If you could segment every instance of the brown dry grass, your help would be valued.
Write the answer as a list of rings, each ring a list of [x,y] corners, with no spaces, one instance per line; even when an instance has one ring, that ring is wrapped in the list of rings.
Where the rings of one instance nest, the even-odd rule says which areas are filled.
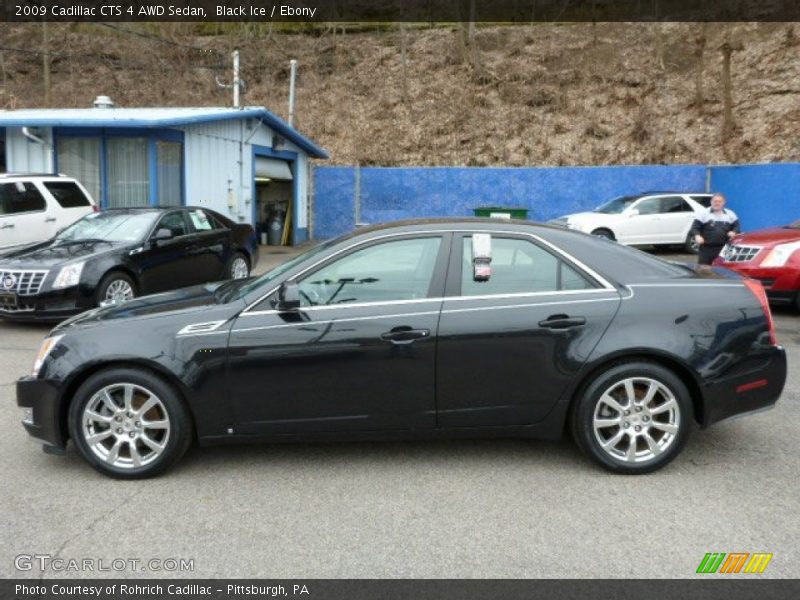
[[[213,76],[229,77],[229,71],[202,69],[197,66],[229,62],[227,55],[235,46],[241,50],[246,104],[264,105],[285,118],[289,58],[299,59],[296,126],[331,151],[333,164],[394,165],[556,165],[800,161],[800,45],[792,24],[709,24],[704,76],[706,99],[702,114],[694,104],[694,39],[698,24],[660,24],[581,24],[478,27],[476,61],[469,61],[459,44],[457,27],[406,29],[406,66],[402,66],[400,26],[352,33],[281,34],[244,26],[219,35],[201,35],[193,24],[119,25],[182,44],[217,50],[220,54],[206,54],[93,25],[51,25],[54,50],[65,53],[52,62],[54,106],[89,106],[96,94],[109,94],[121,106],[155,106],[226,105],[231,93],[216,86]],[[7,108],[42,106],[41,55],[1,52],[0,106]],[[731,139],[722,142],[721,57],[719,49],[725,27],[745,45],[733,58],[734,114],[737,126]],[[40,50],[38,25],[0,24],[1,46]],[[656,26],[664,39],[664,69],[659,67],[655,50]]]

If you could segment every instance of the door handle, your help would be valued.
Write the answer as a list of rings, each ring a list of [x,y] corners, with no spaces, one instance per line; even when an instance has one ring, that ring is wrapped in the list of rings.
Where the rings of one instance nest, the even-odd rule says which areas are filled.
[[[3,229],[14,228],[15,225],[12,223],[8,223],[0,227],[0,229]]]
[[[413,329],[407,326],[401,326],[394,328],[388,332],[381,334],[381,339],[397,344],[408,344],[418,339],[425,338],[430,336],[430,330],[426,329]]]
[[[56,220],[56,218],[54,217],[48,217],[50,218],[46,218],[45,221],[47,223],[51,222],[55,222]]]
[[[586,319],[583,317],[571,317],[565,314],[550,315],[546,320],[539,321],[538,325],[543,328],[558,329],[564,329],[581,326],[586,323]]]

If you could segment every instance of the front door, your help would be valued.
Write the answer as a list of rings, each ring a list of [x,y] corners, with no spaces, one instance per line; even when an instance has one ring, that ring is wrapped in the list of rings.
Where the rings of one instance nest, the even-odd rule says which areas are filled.
[[[487,281],[474,281],[472,265],[472,242],[469,233],[454,240],[445,299],[440,320],[437,371],[438,426],[443,427],[472,427],[526,425],[541,421],[551,410],[584,364],[617,310],[620,300],[618,293],[551,249],[524,235],[492,234],[491,278]]]
[[[49,239],[54,233],[50,220],[55,218],[48,214],[47,201],[32,182],[12,182],[8,183],[0,183],[0,249]]]
[[[143,294],[148,294],[185,287],[195,282],[193,253],[196,248],[196,241],[191,233],[182,210],[175,210],[164,215],[153,230],[153,237],[159,230],[168,229],[173,237],[169,239],[156,241],[152,239],[147,241],[143,251],[133,256],[132,260],[139,266]]]
[[[240,315],[233,327],[229,344],[229,390],[237,411],[238,433],[267,434],[312,432],[427,429],[435,426],[435,358],[438,323],[449,239],[446,235],[437,234],[390,238],[367,242],[307,270],[297,278],[303,305],[297,310],[282,313],[274,309],[274,293]]]

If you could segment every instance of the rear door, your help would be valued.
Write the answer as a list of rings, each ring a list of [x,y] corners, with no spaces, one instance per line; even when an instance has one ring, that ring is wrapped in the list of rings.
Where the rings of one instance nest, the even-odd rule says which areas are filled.
[[[211,215],[200,209],[188,209],[187,214],[192,235],[197,243],[192,252],[194,258],[193,276],[196,283],[201,283],[220,280],[224,275],[231,250],[231,231],[220,224]]]
[[[92,201],[86,191],[74,181],[59,179],[43,180],[38,183],[41,189],[48,198],[50,206],[46,220],[49,226],[49,234],[54,236],[57,231],[70,225],[94,210]]]
[[[274,309],[274,294],[241,314],[233,326],[229,344],[229,390],[237,411],[239,433],[266,434],[349,431],[429,429],[435,426],[435,358],[437,333],[449,244],[449,234],[395,236],[364,243],[308,269],[297,278],[303,305],[297,310],[283,313]]]
[[[48,207],[46,199],[35,185],[28,181],[19,181],[15,182],[0,183],[0,249],[49,239],[53,235],[49,232],[52,229],[48,214]]]
[[[660,243],[669,244],[675,244],[684,243],[692,223],[695,217],[695,213],[687,201],[681,196],[665,196],[661,198],[661,207],[660,214],[661,220]]]
[[[492,233],[491,278],[481,283],[473,279],[471,232],[454,239],[446,293],[440,321],[437,366],[438,427],[516,426],[537,423],[548,414],[578,373],[615,314],[620,301],[619,294],[609,284],[548,245],[529,235]]]

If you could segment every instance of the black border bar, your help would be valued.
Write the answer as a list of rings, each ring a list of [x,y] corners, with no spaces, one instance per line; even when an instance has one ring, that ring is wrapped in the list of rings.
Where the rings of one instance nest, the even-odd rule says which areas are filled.
[[[365,580],[336,580],[314,579],[303,580],[259,579],[246,580],[86,579],[0,580],[0,596],[4,599],[33,600],[213,600],[287,598],[294,600],[509,600],[556,599],[573,600],[624,600],[628,599],[667,600],[741,600],[762,599],[779,600],[800,598],[800,580],[765,579],[760,575],[734,576],[711,576],[691,580],[646,579],[624,580]]]
[[[800,3],[796,0],[153,0],[149,1],[111,0],[3,0],[0,10],[0,20],[10,22],[34,22],[38,21],[69,22],[92,21],[120,22],[175,21],[200,22],[283,22],[287,23],[372,22],[380,23],[401,21],[423,23],[462,22],[470,21],[508,23],[559,22],[747,21],[784,22],[800,20]]]

